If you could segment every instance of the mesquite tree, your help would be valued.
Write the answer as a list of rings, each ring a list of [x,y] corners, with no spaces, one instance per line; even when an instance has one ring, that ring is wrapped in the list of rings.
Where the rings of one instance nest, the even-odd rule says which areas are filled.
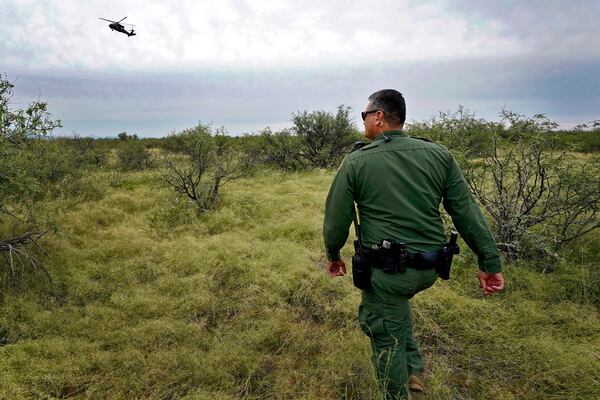
[[[35,152],[35,141],[51,134],[54,129],[61,126],[60,121],[52,119],[45,102],[34,101],[24,109],[13,109],[11,102],[14,92],[14,85],[4,76],[0,75],[0,222],[12,228],[0,231],[0,265],[3,265],[10,276],[14,276],[17,267],[23,268],[27,267],[42,268],[32,251],[32,247],[41,250],[39,239],[49,230],[40,227],[32,210],[32,204],[43,196],[42,185],[36,172],[37,166],[37,158]]]
[[[256,149],[256,155],[263,163],[287,170],[296,170],[338,167],[344,157],[350,150],[355,140],[360,140],[361,136],[354,126],[350,113],[350,107],[339,106],[335,114],[324,111],[316,111],[312,112],[304,111],[293,114],[292,119],[293,127],[274,133],[267,129],[261,132],[259,139],[259,145]]]
[[[162,172],[163,180],[179,194],[188,197],[194,204],[198,212],[202,213],[214,210],[218,205],[220,198],[220,189],[225,183],[241,177],[247,173],[250,167],[249,158],[231,146],[223,135],[213,135],[209,126],[199,125],[193,129],[187,130],[178,135],[179,147],[183,153],[183,157],[171,156],[164,156],[165,166]]]
[[[301,113],[294,114],[292,119],[293,125],[291,132],[300,139],[301,146],[298,155],[299,159],[310,168],[329,168],[338,166],[353,144],[360,136],[356,130],[349,115],[351,110],[349,107],[339,106],[336,115],[323,111],[317,111],[309,113],[305,111]]]
[[[463,169],[470,188],[492,218],[499,248],[510,258],[514,259],[521,256],[550,256],[556,259],[556,251],[565,244],[600,227],[600,162],[598,157],[579,159],[564,151],[555,151],[549,133],[556,125],[540,114],[530,118],[503,110],[500,129],[491,129],[490,147],[481,158],[462,158]]]
[[[501,127],[500,125],[486,120],[482,118],[477,118],[475,113],[460,105],[456,111],[441,112],[435,117],[427,121],[421,122],[411,122],[406,129],[410,136],[427,138],[437,143],[442,143],[455,153],[459,153],[468,158],[479,157],[485,154],[489,154],[493,132]]]
[[[294,171],[301,170],[306,168],[306,162],[300,157],[302,145],[301,141],[298,136],[294,135],[287,129],[274,133],[268,128],[261,132],[259,136],[260,140],[256,147],[256,154],[260,161],[267,165],[276,167],[283,170]]]

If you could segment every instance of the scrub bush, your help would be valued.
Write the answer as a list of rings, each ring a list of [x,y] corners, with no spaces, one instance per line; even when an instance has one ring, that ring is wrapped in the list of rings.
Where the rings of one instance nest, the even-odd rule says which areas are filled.
[[[353,143],[361,137],[349,115],[351,110],[349,107],[339,106],[336,115],[325,111],[316,111],[312,112],[304,111],[293,114],[292,119],[293,127],[273,134],[268,128],[260,133],[261,142],[257,152],[264,163],[284,170],[293,171],[307,169],[328,168],[337,167],[352,147]]]
[[[49,139],[32,143],[32,153],[29,155],[36,158],[35,162],[38,167],[32,172],[34,177],[46,188],[50,188],[50,186],[60,182],[68,176],[81,176],[83,172],[77,160],[78,156],[74,148],[65,144],[63,140]]]
[[[600,120],[596,120],[585,124],[580,124],[570,131],[558,131],[555,135],[555,140],[560,143],[561,143],[564,148],[586,153],[600,152]]]
[[[261,132],[260,137],[261,140],[257,153],[261,159],[260,161],[269,166],[273,166],[280,169],[290,171],[296,171],[304,168],[304,164],[299,156],[301,149],[301,141],[298,137],[293,135],[290,131],[286,130],[274,133],[268,128]]]
[[[294,114],[292,119],[293,125],[290,132],[298,137],[301,145],[298,155],[299,160],[308,168],[324,168],[337,167],[348,152],[353,144],[360,136],[356,130],[349,115],[351,110],[349,107],[339,106],[336,115],[323,111],[317,111],[309,113],[306,111]]]
[[[183,131],[174,141],[185,156],[183,159],[165,155],[165,166],[162,172],[163,179],[178,195],[186,197],[193,202],[199,213],[209,212],[217,208],[220,200],[220,190],[223,185],[232,180],[240,178],[249,172],[251,165],[251,161],[247,154],[236,151],[222,132],[218,130],[215,135],[208,125],[199,124],[195,128]]]
[[[11,277],[15,277],[15,267],[31,267],[36,268],[41,266],[30,247],[37,248],[39,239],[47,232],[37,220],[33,205],[43,197],[46,183],[59,178],[63,171],[59,168],[44,176],[43,159],[39,157],[39,149],[45,137],[51,134],[54,128],[62,126],[60,121],[53,120],[44,102],[33,102],[24,109],[13,109],[11,105],[14,85],[0,74],[0,223],[12,226],[11,232],[2,232],[3,237],[0,237],[0,263]]]
[[[490,153],[492,146],[492,141],[493,135],[497,132],[500,127],[496,124],[476,117],[474,113],[460,105],[456,112],[440,112],[438,116],[433,118],[429,121],[421,122],[413,122],[407,127],[407,131],[410,136],[425,138],[435,142],[443,144],[455,153],[459,153],[469,158],[482,156]]]
[[[100,145],[99,141],[89,137],[82,137],[76,134],[71,137],[58,139],[63,144],[73,149],[75,156],[75,168],[97,168],[106,166],[108,161],[108,150]]]
[[[139,171],[152,168],[154,164],[151,153],[147,150],[143,143],[138,140],[126,140],[117,151],[117,164],[120,169],[128,171]]]
[[[465,177],[471,190],[491,217],[498,246],[510,258],[546,259],[556,263],[559,250],[568,243],[600,227],[600,158],[591,156],[584,161],[573,159],[564,151],[554,151],[550,130],[557,126],[542,115],[528,117],[503,110],[500,128],[492,132],[490,150],[479,159],[461,158]]]
[[[25,109],[12,110],[11,105],[14,85],[4,77],[0,76],[0,215],[5,215],[12,209],[19,208],[19,203],[26,202],[39,198],[41,194],[42,184],[36,175],[39,165],[36,150],[40,148],[41,139],[51,134],[52,130],[61,126],[60,121],[53,121],[47,110],[47,103],[39,102],[32,103]],[[11,214],[19,213],[14,210]]]

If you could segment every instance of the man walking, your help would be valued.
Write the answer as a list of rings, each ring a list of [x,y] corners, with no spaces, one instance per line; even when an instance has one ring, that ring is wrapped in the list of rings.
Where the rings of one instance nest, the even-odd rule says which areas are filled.
[[[340,249],[345,245],[357,205],[361,229],[361,246],[369,255],[367,259],[371,269],[370,286],[362,291],[362,300],[359,310],[359,321],[364,332],[371,340],[372,358],[379,384],[386,399],[408,399],[408,390],[423,391],[423,386],[418,377],[423,372],[423,359],[413,335],[409,300],[418,292],[430,287],[437,279],[436,269],[444,255],[442,249],[446,240],[439,210],[440,202],[452,218],[455,226],[466,243],[478,257],[480,286],[487,295],[504,289],[504,283],[499,255],[493,238],[482,214],[469,192],[468,187],[456,162],[444,146],[419,139],[407,137],[402,130],[406,115],[405,100],[400,92],[387,88],[370,95],[366,110],[362,112],[366,137],[373,142],[349,154],[343,162],[332,184],[327,198],[323,231],[328,261],[327,270],[332,277],[346,274],[346,267],[340,256]]]

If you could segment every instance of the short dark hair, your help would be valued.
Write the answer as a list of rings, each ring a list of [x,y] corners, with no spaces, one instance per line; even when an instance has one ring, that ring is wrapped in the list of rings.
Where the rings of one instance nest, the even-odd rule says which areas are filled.
[[[383,111],[385,120],[390,126],[404,124],[406,117],[406,107],[405,100],[402,94],[396,90],[392,89],[383,89],[371,94],[368,98],[371,108]]]

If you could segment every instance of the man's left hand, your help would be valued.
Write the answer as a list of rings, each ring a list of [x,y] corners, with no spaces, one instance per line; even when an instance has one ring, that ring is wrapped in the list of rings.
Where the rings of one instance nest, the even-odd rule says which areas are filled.
[[[485,294],[488,295],[498,292],[504,289],[504,280],[503,276],[501,272],[497,273],[487,273],[483,271],[478,271],[478,275],[480,286]]]
[[[342,260],[339,260],[335,261],[329,261],[326,267],[328,274],[333,277],[342,276],[346,275],[346,268],[345,264]]]

